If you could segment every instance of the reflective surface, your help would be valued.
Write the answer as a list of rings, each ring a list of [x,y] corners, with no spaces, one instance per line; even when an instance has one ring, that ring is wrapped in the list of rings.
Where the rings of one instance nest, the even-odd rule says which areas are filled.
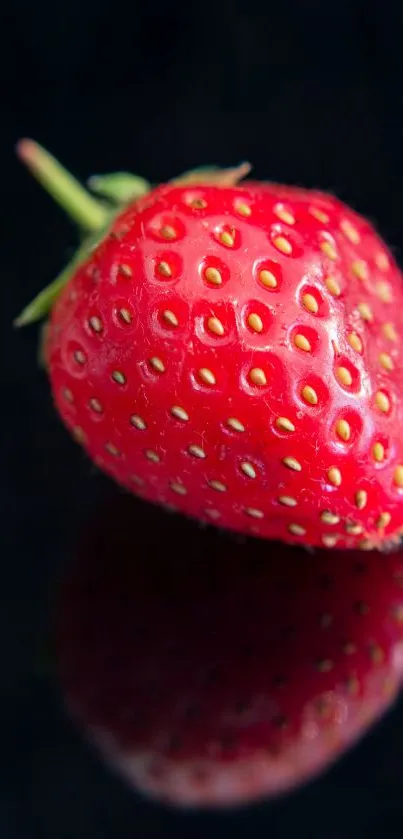
[[[254,163],[256,177],[333,189],[359,211],[376,219],[383,235],[400,253],[403,182],[401,93],[403,77],[401,10],[392,0],[367,4],[345,0],[330,8],[315,0],[302,4],[276,4],[254,11],[241,1],[233,8],[202,8],[189,4],[136,8],[131,21],[107,1],[73,0],[60,6],[44,0],[34,5],[17,0],[7,11],[3,80],[2,180],[1,377],[2,584],[0,590],[1,702],[0,832],[9,839],[92,839],[130,839],[135,829],[143,837],[236,837],[267,835],[278,839],[304,833],[315,839],[362,839],[401,836],[402,802],[403,718],[400,704],[369,737],[320,780],[289,797],[232,814],[179,814],[140,799],[99,761],[70,724],[64,712],[59,691],[41,654],[56,583],[64,565],[70,560],[78,531],[102,496],[114,492],[106,479],[96,476],[78,447],[70,441],[52,409],[47,383],[36,367],[37,330],[15,334],[9,324],[27,301],[55,275],[75,236],[61,215],[15,162],[11,150],[18,136],[35,135],[82,178],[95,172],[129,168],[157,181],[205,162],[232,164],[249,157]],[[192,26],[192,39],[183,35]]]

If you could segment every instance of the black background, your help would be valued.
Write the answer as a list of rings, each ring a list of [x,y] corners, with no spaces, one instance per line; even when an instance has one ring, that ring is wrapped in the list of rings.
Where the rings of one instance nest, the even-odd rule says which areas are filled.
[[[15,161],[13,147],[17,138],[28,134],[43,143],[82,179],[95,172],[129,168],[157,181],[204,163],[234,164],[250,158],[258,177],[330,189],[375,221],[401,261],[403,238],[403,12],[400,0],[340,0],[329,7],[319,0],[254,4],[245,0],[197,4],[177,0],[127,5],[109,0],[16,0],[3,13],[1,63],[3,128],[1,134],[1,388],[2,561],[0,627],[0,834],[7,839],[51,839],[151,837],[258,836],[339,839],[400,836],[403,813],[403,708],[396,708],[369,737],[320,780],[290,797],[231,814],[178,814],[140,800],[96,760],[65,717],[57,688],[41,652],[58,573],[72,551],[78,527],[101,498],[114,491],[108,481],[96,475],[60,425],[52,407],[46,380],[36,366],[37,329],[16,334],[9,325],[22,306],[56,274],[74,242],[74,233],[61,214]]]

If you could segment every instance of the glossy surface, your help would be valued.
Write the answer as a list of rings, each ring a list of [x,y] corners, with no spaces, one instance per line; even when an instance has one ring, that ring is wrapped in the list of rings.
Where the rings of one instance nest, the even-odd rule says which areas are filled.
[[[401,276],[390,254],[369,224],[331,196],[284,187],[252,184],[233,189],[164,187],[127,210],[116,222],[113,232],[78,273],[55,307],[49,347],[50,374],[56,402],[64,421],[100,467],[142,497],[228,528],[261,536],[332,547],[372,547],[396,536],[403,526],[402,367],[401,343],[403,294]]]
[[[127,495],[97,510],[64,583],[57,617],[59,668],[69,710],[104,756],[134,787],[174,804],[237,804],[294,788],[328,766],[370,726],[395,699],[403,669],[403,554],[317,552],[315,557],[299,549],[253,540],[242,542],[141,505]],[[141,520],[141,529],[132,525]]]

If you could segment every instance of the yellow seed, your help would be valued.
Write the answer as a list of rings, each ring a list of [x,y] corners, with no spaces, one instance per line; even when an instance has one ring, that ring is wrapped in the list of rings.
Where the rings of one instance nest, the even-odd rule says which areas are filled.
[[[318,304],[314,296],[309,293],[303,294],[302,302],[305,308],[310,312],[314,314],[318,313]]]
[[[262,332],[263,328],[263,324],[262,320],[259,315],[255,313],[250,313],[247,319],[247,322],[251,330],[258,333]]]
[[[162,315],[163,318],[169,325],[174,327],[178,326],[178,320],[175,314],[170,310],[165,310]]]
[[[276,420],[276,426],[279,430],[283,431],[294,432],[295,430],[295,426],[288,418],[284,417],[278,417]]]
[[[126,324],[130,324],[132,322],[132,318],[131,314],[128,309],[122,307],[119,311],[119,316]]]
[[[390,409],[390,401],[386,394],[381,391],[377,391],[375,395],[375,403],[378,408],[381,412],[387,413]]]
[[[156,463],[160,461],[160,457],[155,451],[151,450],[145,450],[144,455],[145,453],[146,458],[152,462]]]
[[[80,350],[76,350],[74,353],[74,359],[77,363],[81,365],[85,364],[86,360],[86,356],[84,352]]]
[[[359,233],[353,225],[346,219],[341,222],[340,227],[342,231],[348,240],[357,246],[360,242],[361,237]]]
[[[249,217],[251,215],[252,211],[250,207],[250,206],[245,203],[241,202],[242,203],[236,203],[235,206],[236,211],[241,215],[245,217]]]
[[[171,489],[176,493],[183,496],[187,494],[187,491],[184,485],[178,482],[172,482],[170,485]]]
[[[295,218],[292,213],[287,210],[281,204],[277,204],[273,209],[274,214],[282,221],[286,224],[291,225],[295,225]]]
[[[87,438],[85,433],[81,427],[77,426],[75,428],[74,426],[72,433],[74,438],[78,443],[83,444],[86,442]]]
[[[354,643],[350,641],[343,644],[342,649],[342,650],[345,655],[353,655],[357,652],[357,648],[355,644]]]
[[[284,495],[286,496],[281,496],[278,498],[278,502],[283,505],[286,506],[291,507],[295,507],[297,504],[297,500],[294,498],[290,496]]]
[[[233,247],[235,243],[235,239],[234,235],[227,231],[222,231],[219,235],[219,239],[222,244],[228,247]]]
[[[328,215],[318,208],[312,207],[310,209],[309,207],[309,212],[315,219],[324,224],[327,224],[330,220]]]
[[[297,459],[291,456],[286,456],[288,457],[283,458],[282,463],[288,468],[294,471],[300,472],[302,470],[302,466],[301,465]]]
[[[117,383],[121,385],[125,384],[126,382],[126,376],[120,371],[116,370],[112,372],[112,379]]]
[[[374,460],[378,462],[382,462],[384,460],[385,454],[385,450],[383,444],[379,442],[376,442],[373,446],[372,452]]]
[[[118,268],[119,274],[123,275],[126,278],[131,278],[132,276],[132,270],[129,265],[121,264]]]
[[[312,405],[317,405],[318,401],[318,397],[316,391],[311,386],[307,385],[302,388],[302,396],[304,400],[308,403]]]
[[[350,439],[351,435],[351,428],[348,422],[344,419],[339,419],[336,424],[336,433],[342,440],[346,442]]]
[[[376,522],[376,527],[380,529],[382,529],[386,527],[390,524],[391,518],[391,514],[388,512],[382,512],[379,516]]]
[[[242,462],[241,467],[240,467],[242,471],[247,477],[252,478],[256,478],[256,471],[254,467],[251,463],[244,461],[246,462]]]
[[[352,376],[350,372],[346,367],[342,366],[337,366],[335,373],[337,379],[340,384],[346,387],[351,386],[353,381]]]
[[[379,356],[379,360],[381,365],[384,369],[388,371],[392,371],[394,368],[394,364],[392,359],[390,355],[386,353],[381,353]]]
[[[303,527],[295,523],[291,523],[288,527],[288,531],[292,534],[298,536],[302,536],[306,534],[306,529]]]
[[[272,289],[277,287],[277,280],[274,274],[270,270],[264,269],[259,272],[259,279],[262,284],[266,287]]]
[[[133,473],[130,477],[131,482],[132,482],[139,487],[141,487],[145,485],[145,481],[140,477],[134,474]]]
[[[395,485],[400,488],[403,488],[403,465],[398,465],[395,470],[393,480]]]
[[[174,505],[170,503],[167,503],[166,499],[162,497],[161,496],[160,500],[165,510],[170,513],[174,513],[178,512],[178,508]]]
[[[208,482],[208,483],[211,488],[219,492],[225,492],[227,488],[225,484],[217,480],[212,480]]]
[[[356,333],[352,332],[348,334],[347,338],[348,342],[352,348],[353,349],[358,352],[361,353],[363,348],[362,342],[358,335]]]
[[[382,302],[387,303],[391,303],[393,298],[391,288],[389,284],[385,281],[381,281],[376,284],[376,292]]]
[[[350,535],[360,535],[363,531],[363,527],[360,525],[354,522],[347,522],[345,526],[345,528],[346,532]]]
[[[385,657],[383,649],[379,645],[375,643],[371,643],[369,647],[369,652],[371,660],[374,664],[379,664],[383,663]]]
[[[156,357],[152,357],[150,360],[150,366],[157,372],[161,373],[165,372],[165,366],[163,362],[160,358]]]
[[[91,409],[92,410],[96,413],[102,413],[103,411],[102,405],[99,400],[95,398],[91,398],[89,401],[89,405]]]
[[[324,546],[328,548],[332,548],[336,545],[339,538],[338,535],[328,534],[326,534],[322,536],[322,542]]]
[[[358,310],[363,320],[368,322],[372,322],[373,318],[373,314],[372,311],[367,303],[360,303],[358,306]]]
[[[388,258],[385,253],[380,252],[376,255],[375,260],[376,264],[379,270],[383,271],[387,271],[389,268],[389,262]]]
[[[205,271],[205,277],[208,282],[214,285],[220,285],[222,282],[222,278],[221,274],[218,269],[212,267],[208,267]]]
[[[171,415],[177,419],[183,421],[187,421],[189,420],[189,416],[187,412],[182,407],[175,405],[171,408]]]
[[[244,432],[245,430],[245,426],[236,418],[232,417],[227,420],[227,424],[231,429],[236,431],[239,432]]]
[[[102,322],[100,318],[96,316],[92,316],[89,320],[89,324],[91,328],[94,332],[98,333],[102,332],[103,328]]]
[[[373,542],[369,539],[364,539],[360,542],[359,546],[360,550],[367,551],[371,551],[373,550],[375,546]]]
[[[207,322],[207,326],[209,331],[218,336],[224,335],[224,328],[220,320],[216,317],[210,317]]]
[[[318,671],[322,673],[326,673],[333,669],[333,665],[334,666],[332,661],[328,659],[322,659],[317,662],[316,666]]]
[[[360,510],[364,509],[367,503],[368,497],[367,492],[364,490],[358,490],[355,495],[355,503],[356,507]],[[402,476],[403,478],[403,473]]]
[[[321,628],[325,629],[329,628],[332,624],[334,619],[332,615],[328,612],[323,612],[319,617],[319,624]],[[323,703],[326,707],[327,701],[322,699],[318,701],[320,706]]]
[[[206,368],[200,368],[198,372],[199,377],[205,384],[210,385],[215,385],[216,383],[216,379],[213,373],[210,369]]]
[[[172,275],[172,271],[170,266],[166,261],[162,261],[158,264],[157,268],[158,272],[162,275],[166,277],[171,277]]]
[[[261,519],[265,516],[264,515],[262,511],[258,509],[250,507],[246,508],[245,509],[245,513],[249,516],[253,518]]]
[[[331,294],[336,297],[340,296],[341,294],[341,288],[339,284],[335,278],[330,276],[325,279],[325,284],[330,294]]]
[[[70,403],[72,403],[74,400],[73,394],[71,390],[68,388],[64,388],[63,391],[63,396],[66,401]]]
[[[397,342],[398,340],[397,334],[394,325],[391,323],[385,323],[382,327],[383,333],[386,338],[392,342]]]
[[[206,458],[206,454],[200,446],[193,444],[188,447],[188,453],[198,458],[202,459]]]
[[[105,448],[107,452],[113,456],[119,456],[120,453],[117,447],[113,444],[109,442],[105,444]]]
[[[221,515],[219,511],[215,509],[211,508],[209,508],[204,511],[206,515],[215,520],[221,517]]]
[[[340,521],[340,517],[332,512],[327,510],[328,511],[323,511],[320,516],[322,522],[326,524],[333,525],[338,524]]]
[[[163,238],[167,240],[171,240],[175,239],[177,234],[176,233],[175,229],[170,225],[165,225],[161,228],[160,233]]]
[[[328,470],[327,475],[329,482],[335,486],[340,486],[342,482],[342,478],[341,471],[336,467],[332,467]]]
[[[292,247],[289,241],[283,236],[279,235],[274,238],[273,241],[274,246],[281,252],[286,255],[290,255],[292,252]]]
[[[361,260],[355,260],[352,264],[351,268],[352,272],[360,281],[365,282],[368,278],[368,270],[367,266],[365,262]]]
[[[133,426],[139,430],[145,430],[147,426],[144,420],[141,416],[135,414],[130,417],[130,422]]]
[[[403,605],[400,604],[395,606],[392,610],[393,618],[399,623],[403,623]]]
[[[267,382],[266,376],[264,372],[261,368],[252,368],[249,373],[249,377],[252,383],[257,386],[266,386]]]
[[[337,253],[335,247],[328,241],[324,241],[320,243],[320,248],[323,254],[329,259],[333,261],[337,260]]]
[[[203,198],[197,197],[199,198],[195,198],[189,202],[189,206],[190,206],[195,209],[203,209],[207,207],[207,203]]]
[[[312,348],[311,349],[311,345],[309,341],[305,336],[301,334],[297,334],[294,339],[294,343],[296,347],[306,352],[310,352]]]
[[[359,692],[359,682],[356,676],[353,675],[348,677],[345,681],[345,687],[348,694],[352,696],[356,696]]]

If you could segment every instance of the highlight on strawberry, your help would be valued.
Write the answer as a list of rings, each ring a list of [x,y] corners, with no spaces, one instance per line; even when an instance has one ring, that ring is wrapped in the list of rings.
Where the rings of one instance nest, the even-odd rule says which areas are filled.
[[[92,178],[88,185],[100,198],[86,191],[32,140],[22,140],[17,150],[22,161],[79,224],[83,240],[71,264],[16,320],[21,325],[49,315],[44,352],[54,398],[62,420],[93,461],[119,483],[149,501],[175,509],[191,517],[254,536],[329,548],[386,548],[398,542],[403,528],[403,417],[402,378],[403,282],[394,258],[371,224],[335,197],[315,191],[247,180],[249,164],[227,170],[205,168],[154,188],[138,177],[123,173]]]
[[[243,546],[231,536],[155,510],[128,496],[121,496],[96,511],[60,590],[57,614],[56,645],[59,672],[67,707],[87,738],[134,789],[176,806],[222,807],[241,804],[293,790],[327,768],[373,725],[395,700],[403,671],[403,552],[318,551],[313,555],[280,543],[249,540]],[[168,561],[166,545],[173,551]]]

